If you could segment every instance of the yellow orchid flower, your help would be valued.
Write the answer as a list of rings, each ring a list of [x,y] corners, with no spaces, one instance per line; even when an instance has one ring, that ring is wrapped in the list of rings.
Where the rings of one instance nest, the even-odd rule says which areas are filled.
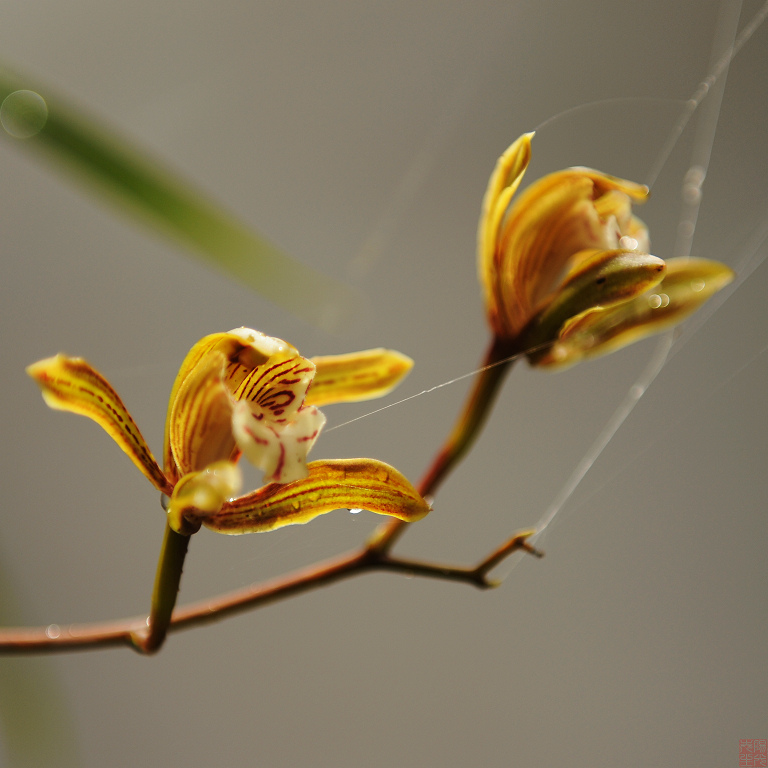
[[[496,336],[503,339],[524,339],[529,348],[553,341],[565,321],[589,308],[622,304],[662,280],[665,262],[648,254],[648,228],[630,212],[632,203],[644,202],[649,192],[644,186],[585,168],[573,168],[548,175],[533,184],[510,205],[530,161],[532,132],[518,138],[500,158],[487,187],[478,233],[478,271],[484,291],[489,321]]]
[[[82,359],[58,355],[31,365],[26,371],[40,386],[48,406],[88,416],[105,429],[155,487],[168,497],[168,523],[175,532],[191,533],[202,525],[228,533],[254,532],[306,521],[338,507],[363,508],[411,522],[424,516],[430,507],[399,472],[386,464],[370,459],[306,462],[306,458],[326,420],[316,405],[379,397],[396,386],[412,367],[412,360],[391,350],[372,350],[355,354],[307,359],[286,342],[246,328],[206,336],[192,348],[182,364],[171,393],[165,430],[164,465],[161,469],[121,399],[105,378]],[[235,499],[243,481],[236,464],[241,454],[264,472],[265,487]]]
[[[478,266],[490,324],[497,339],[511,342],[516,349],[526,349],[531,364],[552,367],[570,365],[582,359],[610,352],[681,321],[733,278],[732,270],[717,262],[698,259],[662,260],[649,254],[649,237],[646,225],[632,213],[632,203],[643,203],[648,195],[647,187],[586,168],[573,168],[553,173],[535,182],[512,202],[530,161],[532,132],[519,137],[500,158],[489,180],[478,230]]]

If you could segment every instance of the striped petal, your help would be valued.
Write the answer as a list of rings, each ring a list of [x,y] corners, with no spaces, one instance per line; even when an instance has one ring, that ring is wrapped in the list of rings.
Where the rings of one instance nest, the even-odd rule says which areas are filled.
[[[609,308],[586,311],[574,317],[564,325],[558,342],[535,362],[538,366],[566,367],[582,360],[609,353],[678,324],[701,306],[712,296],[732,281],[735,274],[730,268],[716,261],[694,258],[668,259],[666,274],[662,282],[649,291],[628,302]]]
[[[359,401],[383,396],[397,386],[413,367],[413,360],[397,351],[382,349],[373,349],[356,353],[310,358],[316,369],[313,382],[306,395],[305,404],[320,406],[333,403]]]
[[[228,502],[215,514],[201,516],[203,525],[219,533],[236,534],[267,531],[287,525],[306,523],[318,516],[340,508],[364,509],[410,522],[418,520],[425,516],[430,508],[405,477],[389,465],[370,459],[349,459],[311,462],[308,466],[309,473],[306,478],[287,484],[271,483],[247,495]]]
[[[232,432],[233,403],[223,381],[226,359],[222,353],[214,350],[201,357],[176,389],[167,420],[168,440],[172,454],[175,479],[191,472],[201,471],[214,462],[235,459],[239,455]]]
[[[180,392],[188,387],[187,382],[206,357],[216,351],[219,346],[226,341],[227,334],[217,333],[205,337],[195,344],[184,359],[177,375],[171,392],[165,426],[164,447],[164,467],[166,475],[174,482],[191,470],[177,466],[175,456],[183,457],[190,452],[178,441],[182,439],[184,431],[183,426],[179,421],[183,413],[182,409],[177,402]]]
[[[105,430],[158,490],[164,493],[171,493],[172,485],[161,470],[139,430],[119,396],[104,377],[81,358],[72,358],[60,355],[42,360],[28,367],[27,372],[40,386],[45,401],[49,407],[82,415],[92,419]]]
[[[500,294],[501,282],[499,271],[498,244],[501,225],[510,202],[521,182],[530,161],[531,153],[531,142],[534,132],[521,135],[501,156],[491,175],[484,197],[478,230],[478,269],[480,282],[484,290],[486,306],[493,326],[501,322],[503,296]]]

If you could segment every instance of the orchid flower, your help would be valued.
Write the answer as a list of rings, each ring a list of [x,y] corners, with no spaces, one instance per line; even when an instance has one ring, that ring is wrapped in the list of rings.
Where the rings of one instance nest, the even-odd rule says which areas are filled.
[[[661,322],[638,310],[664,279],[669,265],[649,253],[648,227],[632,213],[632,203],[643,203],[649,194],[645,186],[585,168],[573,168],[553,173],[533,183],[512,202],[530,161],[532,132],[517,139],[500,158],[487,186],[478,233],[478,266],[490,325],[497,339],[517,340],[527,351],[532,365],[566,365],[586,357],[614,350],[680,320],[730,280],[731,270],[716,262],[696,259],[676,268],[665,295],[676,295]],[[699,289],[685,290],[679,287],[684,280]]]
[[[26,370],[40,386],[48,406],[88,416],[105,429],[158,491],[167,496],[168,525],[179,534],[193,533],[202,525],[226,533],[256,532],[290,524],[307,522],[320,514],[342,507],[365,509],[411,522],[424,516],[430,508],[400,472],[379,461],[367,459],[317,461],[307,464],[306,458],[326,420],[316,405],[378,397],[390,391],[408,373],[413,361],[397,352],[378,349],[347,355],[306,359],[286,342],[246,328],[206,336],[192,348],[182,364],[171,393],[165,429],[164,465],[161,469],[125,406],[108,381],[84,360],[60,355],[37,362]],[[236,464],[241,454],[264,472],[265,486],[237,498],[243,480]]]

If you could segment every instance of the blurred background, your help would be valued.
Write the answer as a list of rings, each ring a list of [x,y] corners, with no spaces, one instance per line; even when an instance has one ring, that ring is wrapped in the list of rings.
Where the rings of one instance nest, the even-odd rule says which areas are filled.
[[[488,341],[473,257],[480,202],[495,159],[518,134],[538,127],[528,179],[568,165],[587,165],[638,181],[651,181],[666,141],[711,64],[712,45],[735,6],[707,0],[627,2],[261,2],[42,0],[1,5],[0,46],[5,60],[144,147],[300,260],[365,292],[368,302],[334,334],[298,319],[102,204],[98,198],[9,136],[0,144],[2,255],[0,290],[3,611],[6,623],[68,624],[146,612],[164,523],[156,493],[102,431],[88,420],[48,410],[23,367],[59,351],[88,358],[117,388],[156,454],[161,452],[167,396],[188,347],[205,334],[245,325],[291,341],[305,356],[387,346],[413,356],[417,367],[388,403],[474,370]],[[360,577],[208,627],[175,634],[153,659],[119,649],[36,658],[0,658],[6,765],[369,766],[737,766],[739,738],[768,738],[766,402],[768,325],[766,246],[755,248],[768,202],[768,24],[751,37],[729,70],[692,254],[726,261],[747,278],[695,319],[699,329],[676,352],[546,533],[543,560],[515,560],[501,589],[481,593],[467,586],[385,574]],[[516,366],[480,443],[445,485],[430,516],[410,531],[396,550],[403,555],[472,564],[517,530],[536,524],[659,348],[658,338],[555,375]],[[338,511],[306,526],[238,538],[202,532],[193,539],[182,586],[181,603],[243,586],[354,547],[374,529],[377,517]],[[390,462],[415,482],[446,435],[471,383],[467,379],[323,435],[312,457],[372,456]],[[674,252],[683,177],[691,162],[695,117],[654,182],[652,198],[639,214],[650,226],[653,253],[665,258]],[[330,427],[379,407],[371,403],[327,408]],[[737,26],[742,29],[762,4],[747,0]]]

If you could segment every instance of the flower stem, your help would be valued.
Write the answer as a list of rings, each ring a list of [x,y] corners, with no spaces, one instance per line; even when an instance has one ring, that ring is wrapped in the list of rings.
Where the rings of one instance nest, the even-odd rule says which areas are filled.
[[[162,546],[155,579],[150,612],[147,622],[147,628],[131,632],[131,641],[136,649],[147,654],[157,651],[164,642],[177,598],[183,567],[189,544],[190,536],[177,533],[166,524]]]
[[[520,353],[520,348],[515,340],[505,339],[494,336],[487,350],[478,376],[456,424],[417,487],[422,497],[434,497],[439,486],[469,450],[478,436],[491,410],[504,377]],[[369,543],[369,547],[379,553],[388,553],[408,524],[398,520],[391,520],[380,526],[374,533]]]

